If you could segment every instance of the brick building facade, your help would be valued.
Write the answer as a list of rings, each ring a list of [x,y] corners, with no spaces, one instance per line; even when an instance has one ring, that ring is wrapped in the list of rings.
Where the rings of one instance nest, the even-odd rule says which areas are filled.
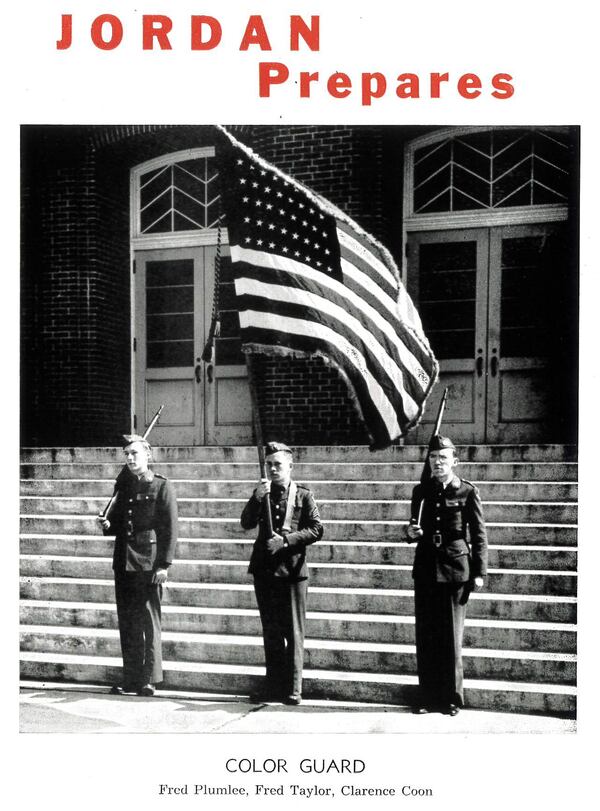
[[[27,445],[112,445],[137,416],[139,392],[146,383],[136,370],[138,295],[132,274],[145,236],[136,241],[132,232],[132,174],[136,167],[213,146],[214,128],[201,126],[26,126],[22,132],[22,444]],[[412,230],[417,233],[418,215],[406,211],[407,164],[413,165],[415,154],[407,146],[435,133],[434,128],[329,126],[269,127],[239,126],[231,131],[266,159],[333,202],[384,243],[407,274],[406,261]],[[255,363],[264,433],[268,439],[284,436],[292,444],[362,444],[368,441],[341,380],[319,359],[303,360],[258,358]],[[576,411],[577,281],[577,132],[561,129],[560,140],[566,159],[545,153],[545,160],[568,174],[568,182],[542,177],[553,193],[528,208],[519,200],[517,226],[535,232],[536,221],[566,223],[560,239],[568,262],[556,271],[564,283],[549,286],[563,296],[560,353],[542,367],[560,379],[559,419],[545,420],[549,400],[535,404],[545,428],[537,438],[546,441],[573,441]],[[235,436],[204,428],[193,434],[173,430],[158,440],[165,444],[244,444]],[[456,227],[467,208],[444,215],[443,208],[424,217],[420,234],[443,233],[443,226]],[[160,233],[149,246],[159,258],[170,245]],[[502,227],[515,227],[503,208]],[[534,381],[525,392],[528,399],[540,385]],[[495,228],[496,210],[484,223]],[[546,292],[540,299],[541,308],[548,310]],[[470,428],[473,441],[487,441]],[[476,152],[473,148],[473,169],[478,171]],[[193,246],[191,228],[185,246]],[[466,383],[456,378],[458,393]],[[432,170],[427,183],[439,173]]]

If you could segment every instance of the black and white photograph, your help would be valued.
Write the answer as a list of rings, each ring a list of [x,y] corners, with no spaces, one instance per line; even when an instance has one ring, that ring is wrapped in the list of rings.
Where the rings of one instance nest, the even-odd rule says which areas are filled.
[[[178,696],[216,702],[208,724],[191,707],[189,731],[333,731],[358,709],[362,731],[453,730],[543,729],[572,731],[576,705],[578,127],[175,127],[23,127],[22,447],[22,716],[25,731],[36,731],[49,707],[57,731],[88,729],[105,694],[97,731],[149,729],[148,698],[178,708]]]
[[[583,754],[595,723],[593,452],[597,374],[594,358],[594,123],[586,14],[566,20],[562,3],[538,10],[513,2],[485,12],[469,0],[420,8],[319,2],[160,6],[88,3],[75,8],[34,0],[11,12],[15,70],[6,135],[10,287],[5,299],[10,457],[5,476],[12,544],[6,627],[18,655],[5,688],[13,781],[22,808],[143,803],[150,808],[202,802],[212,807],[285,802],[327,806],[404,801],[448,809],[489,793],[488,808],[538,801],[550,809],[591,802]],[[457,780],[457,762],[472,776]]]

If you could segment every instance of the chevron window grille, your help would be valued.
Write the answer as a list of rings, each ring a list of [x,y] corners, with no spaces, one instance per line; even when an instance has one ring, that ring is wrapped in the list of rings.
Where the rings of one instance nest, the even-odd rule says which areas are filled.
[[[413,214],[425,214],[474,210],[488,210],[567,203],[569,186],[570,146],[565,135],[559,131],[534,128],[489,130],[453,136],[415,150],[413,169]]]
[[[204,230],[217,227],[219,215],[219,195],[217,191],[217,171],[214,157],[204,156],[186,160],[174,161],[151,170],[140,176],[139,198],[140,234],[145,235]]]

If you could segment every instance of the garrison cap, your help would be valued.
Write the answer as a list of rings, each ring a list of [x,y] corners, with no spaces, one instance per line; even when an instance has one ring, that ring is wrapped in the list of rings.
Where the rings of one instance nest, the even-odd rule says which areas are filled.
[[[273,455],[278,452],[283,452],[292,455],[292,450],[288,446],[283,443],[279,442],[268,442],[264,448],[265,456]]]
[[[122,435],[122,448],[125,448],[131,444],[135,442],[142,442],[150,448],[150,445],[147,440],[143,436],[136,434],[129,435]]]
[[[437,451],[445,449],[451,449],[456,450],[455,445],[449,437],[445,437],[439,434],[435,434],[432,438],[429,444],[429,451]]]

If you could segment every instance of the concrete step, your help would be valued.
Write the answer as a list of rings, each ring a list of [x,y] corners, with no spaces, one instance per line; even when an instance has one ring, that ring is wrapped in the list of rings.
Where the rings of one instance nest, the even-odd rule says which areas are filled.
[[[476,619],[468,617],[465,624],[464,647],[501,650],[575,653],[575,626],[562,623],[518,622]],[[383,644],[414,644],[414,618],[410,616],[367,615],[309,611],[307,615],[307,639],[336,640],[364,646],[375,642]],[[261,637],[260,619],[256,609],[211,609],[173,605],[169,602],[163,606],[163,631]],[[50,633],[77,628],[95,629],[106,628],[117,628],[116,610],[113,604],[68,603],[24,601],[20,611],[22,626],[48,627]]]
[[[485,482],[475,482],[484,501],[532,502],[576,502],[578,493],[578,483],[546,482]],[[304,482],[320,499],[345,499],[368,498],[409,500],[416,481],[397,480],[381,481],[327,481],[320,479]],[[112,496],[114,481],[99,479],[22,479],[20,493],[24,496],[43,496],[103,499],[103,504]],[[210,498],[247,499],[257,483],[255,479],[241,480],[191,480],[177,479],[173,482],[178,498]]]
[[[538,503],[516,502],[483,502],[484,512],[487,522],[504,521],[518,523],[574,524],[577,520],[577,506],[566,502],[556,503],[546,502]],[[410,501],[375,499],[350,499],[330,500],[318,498],[321,519],[328,520],[395,521],[408,519],[410,512]],[[22,515],[64,514],[68,515],[95,516],[105,508],[106,498],[79,497],[25,496],[20,499]],[[202,498],[178,498],[178,510],[181,517],[239,518],[248,499]]]
[[[489,543],[497,545],[574,546],[577,542],[577,529],[575,525],[557,524],[537,524],[513,522],[492,522],[488,520],[487,525]],[[407,521],[376,521],[324,520],[325,539],[332,541],[376,540],[380,542],[395,542],[404,538]],[[97,536],[101,533],[95,516],[43,514],[29,514],[20,517],[21,534]],[[241,528],[238,518],[208,518],[179,517],[179,538],[246,538],[253,535],[253,531],[246,532]]]
[[[489,711],[536,712],[558,715],[573,715],[576,707],[576,689],[571,685],[530,684],[512,680],[502,681],[467,679],[465,683],[465,703],[467,707],[485,709]],[[303,693],[307,698],[363,701],[405,705],[416,702],[416,677],[412,675],[344,672],[306,669],[304,673]],[[119,682],[121,676],[120,658],[65,654],[52,654],[24,651],[21,655],[21,677],[27,679],[106,684]],[[259,686],[264,670],[260,667],[164,661],[164,688],[238,694],[247,694]]]
[[[505,595],[474,592],[469,599],[469,617],[474,618],[485,618],[501,620],[517,620],[562,623],[576,623],[577,603],[575,596],[539,595]],[[319,587],[311,584],[308,601],[309,609],[318,612],[356,613],[364,616],[371,614],[399,616],[403,615],[414,616],[413,589],[390,589],[386,590],[362,588]],[[185,583],[169,580],[163,601],[174,607],[198,607],[218,611],[222,609],[254,610],[256,605],[252,583],[237,584]],[[21,577],[20,588],[21,599],[47,601],[109,603],[114,602],[114,588],[111,580],[51,577],[29,577]]]
[[[311,546],[308,552],[311,563],[381,563],[403,565],[412,565],[415,545],[403,543],[384,543],[369,541],[331,543],[323,540]],[[551,569],[576,571],[577,553],[573,547],[493,546],[489,547],[489,564],[491,568]],[[20,545],[22,554],[34,554],[105,557],[112,556],[114,541],[111,537],[44,536],[22,535]],[[186,559],[249,561],[254,540],[208,539],[185,539],[178,542],[177,556]]]
[[[317,586],[332,586],[407,589],[412,585],[411,567],[390,565],[317,563],[310,566],[311,582]],[[523,570],[491,569],[486,580],[486,591],[490,593],[576,595],[576,573],[546,570]],[[21,575],[26,576],[40,576],[91,578],[112,578],[111,559],[102,557],[87,557],[44,555],[21,555]],[[247,561],[207,561],[178,559],[171,568],[172,579],[186,582],[239,583],[248,582]]]
[[[410,461],[394,464],[378,461],[362,462],[295,462],[294,475],[298,481],[305,482],[318,480],[353,481],[395,481],[399,479],[418,482],[423,467],[422,463]],[[530,481],[577,482],[578,467],[576,462],[463,462],[457,470],[462,477],[471,481]],[[155,470],[171,479],[196,480],[217,479],[257,481],[259,477],[259,469],[257,463],[233,462],[168,462],[154,465]],[[92,463],[83,461],[70,463],[58,462],[25,463],[21,465],[21,479],[95,479],[114,480],[122,469],[122,463]]]
[[[367,446],[292,446],[295,461],[325,462],[330,460],[350,462],[362,461],[379,462],[422,461],[425,456],[427,447],[416,445],[400,445],[372,453]],[[458,447],[458,455],[462,460],[477,461],[577,461],[576,447],[572,445],[529,445],[466,445]],[[232,462],[258,462],[257,449],[253,446],[163,446],[152,449],[155,462],[175,461]],[[21,457],[23,462],[69,463],[91,460],[104,462],[121,461],[123,456],[121,447],[61,447],[45,448],[22,448]]]
[[[414,645],[363,641],[359,643],[344,640],[307,638],[305,642],[305,665],[308,669],[339,670],[350,672],[389,673],[416,673],[416,659]],[[465,677],[503,679],[511,676],[521,681],[565,684],[574,683],[576,662],[574,654],[464,649]],[[163,655],[168,660],[182,662],[204,662],[261,667],[264,663],[263,641],[260,635],[226,635],[201,632],[192,633],[164,631],[162,635]],[[118,630],[110,628],[61,628],[23,625],[20,630],[22,651],[56,653],[75,653],[112,657],[120,656],[120,646]]]

